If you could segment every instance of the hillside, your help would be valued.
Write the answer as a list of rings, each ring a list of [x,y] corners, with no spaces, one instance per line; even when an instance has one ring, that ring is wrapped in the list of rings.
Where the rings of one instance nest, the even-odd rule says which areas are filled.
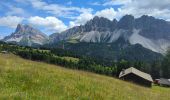
[[[136,61],[151,62],[155,61],[156,60],[162,59],[164,57],[161,54],[157,53],[143,47],[139,44],[131,45],[128,43],[127,43],[121,39],[119,39],[119,42],[111,43],[87,43],[83,42],[77,43],[73,43],[65,42],[64,44],[65,50],[71,51],[72,52],[78,55],[82,56],[82,55],[94,58],[98,60],[103,60],[102,62],[106,64],[112,64],[108,61],[115,61],[113,60],[121,61],[119,60],[124,59],[131,62]],[[58,43],[57,45],[56,43],[55,46],[62,47],[63,43]],[[54,45],[53,45],[49,47],[53,47]]]
[[[26,60],[14,55],[10,54],[0,54],[0,99],[25,99],[23,100],[30,99],[51,99],[68,100],[66,99],[73,100],[77,99],[80,100],[87,100],[91,99],[96,100],[169,100],[170,98],[169,94],[170,90],[169,88],[165,88],[154,86],[151,89],[143,87],[126,82],[110,77],[95,74],[88,72],[66,69],[62,67],[43,63]]]

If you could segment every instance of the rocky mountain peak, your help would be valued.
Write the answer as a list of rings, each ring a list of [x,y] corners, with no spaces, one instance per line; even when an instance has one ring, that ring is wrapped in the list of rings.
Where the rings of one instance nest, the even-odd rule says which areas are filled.
[[[95,16],[95,17],[86,23],[86,25],[92,25],[98,27],[107,27],[109,23],[110,25],[111,23],[111,21],[106,18],[102,17]]]
[[[37,29],[36,29],[29,25],[19,24],[18,24],[16,29],[15,32],[10,35],[5,37],[3,40],[3,41],[12,43],[16,43],[20,45],[30,46],[37,45],[41,45],[47,42],[48,42],[48,36]]]
[[[65,31],[60,34],[58,34],[54,37],[52,41],[53,43],[56,42],[63,40],[75,39],[81,42],[92,42],[97,43],[95,42],[104,43],[102,42],[109,43],[113,43],[117,41],[121,37],[128,42],[133,45],[136,44],[140,44],[144,47],[156,52],[162,53],[166,53],[165,52],[170,45],[170,26],[169,22],[166,21],[161,19],[157,19],[151,16],[144,15],[138,18],[134,18],[134,16],[130,15],[124,15],[118,22],[116,19],[112,20],[112,21],[106,18],[100,17],[95,17],[89,21],[84,25],[74,27]]]
[[[133,19],[131,20],[135,19],[133,15],[126,15],[122,17],[121,20],[124,20]]]
[[[157,19],[151,16],[144,15],[139,18],[135,19],[135,27],[136,29],[140,29],[141,30],[139,34],[148,38],[157,39],[166,39],[170,40],[169,38],[170,32],[170,24],[168,24],[168,22],[164,20],[160,19]]]
[[[18,24],[16,29],[15,32],[16,33],[21,33],[25,30],[25,26],[21,24]]]
[[[144,15],[140,17],[140,19],[151,20],[156,20],[154,17],[146,15]]]
[[[90,31],[112,31],[113,30],[113,26],[116,26],[116,24],[118,22],[114,21],[110,21],[109,19],[102,17],[95,16],[94,18],[89,21],[85,24],[85,31],[89,32]]]
[[[31,25],[23,24],[18,24],[16,29],[14,33],[15,34],[40,34],[45,36],[45,34],[41,32],[37,29],[33,28]]]
[[[114,18],[112,22],[116,24],[117,24],[118,21],[115,19]]]
[[[128,29],[132,30],[134,26],[135,20],[134,16],[130,15],[126,15],[124,16],[120,19],[118,23],[117,28],[122,29],[123,29],[130,30]]]

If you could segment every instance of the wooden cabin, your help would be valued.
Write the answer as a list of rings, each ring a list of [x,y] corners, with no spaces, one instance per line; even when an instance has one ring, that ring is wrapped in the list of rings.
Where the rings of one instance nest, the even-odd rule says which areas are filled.
[[[161,78],[159,79],[155,79],[155,84],[162,86],[169,87],[170,87],[170,80],[169,79]]]
[[[153,79],[152,79],[151,75],[143,72],[132,67],[130,67],[130,68],[122,70],[119,75],[119,78],[124,80],[132,82],[143,86],[150,87],[152,86]]]
[[[7,51],[1,51],[1,53],[6,54],[9,52]]]

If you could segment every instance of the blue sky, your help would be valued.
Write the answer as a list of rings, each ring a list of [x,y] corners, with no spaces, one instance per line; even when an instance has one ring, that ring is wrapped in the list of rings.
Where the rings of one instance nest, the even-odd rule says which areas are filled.
[[[25,24],[29,24],[40,30],[48,35],[49,35],[56,32],[60,32],[72,27],[84,24],[95,16],[98,16],[107,18],[111,20],[115,19],[113,18],[120,19],[123,15],[127,14],[131,14],[135,16],[135,17],[139,17],[143,15],[148,15],[152,16],[166,20],[170,21],[170,14],[169,16],[170,10],[170,0],[157,0],[0,0],[0,38],[10,34],[15,31],[17,24],[21,23]]]

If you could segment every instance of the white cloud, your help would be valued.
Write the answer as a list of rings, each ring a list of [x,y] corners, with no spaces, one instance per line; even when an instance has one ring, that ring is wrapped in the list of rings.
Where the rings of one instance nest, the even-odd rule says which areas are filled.
[[[18,15],[26,17],[25,14],[25,9],[19,8],[19,6],[16,7],[5,3],[4,1],[3,5],[8,8],[7,9],[6,15],[11,15],[4,17],[0,17],[0,26],[5,26],[9,27],[14,28],[16,27],[18,23],[20,23],[24,20],[28,21],[31,24],[44,27],[44,29],[60,32],[68,28],[84,24],[95,16],[98,16],[107,18],[111,20],[115,18],[119,19],[126,14],[131,14],[135,16],[135,17],[139,17],[143,15],[148,15],[153,16],[157,18],[161,18],[166,20],[170,20],[170,0],[119,0],[106,0],[94,2],[89,3],[92,5],[100,6],[104,6],[104,9],[94,12],[93,9],[89,8],[79,7],[75,7],[70,0],[64,4],[63,5],[59,4],[48,3],[43,0],[13,0],[19,3],[20,3],[24,4],[28,6],[29,4],[32,8],[30,9],[34,9],[42,11],[43,14],[50,14],[49,17],[45,17],[36,16],[25,19],[22,17],[17,17]],[[57,17],[64,18],[69,18],[70,21],[68,26],[65,25],[60,19],[56,18]],[[114,9],[114,5],[122,5],[116,10]],[[57,16],[55,17],[51,17],[53,16]]]
[[[139,0],[135,0],[131,1],[128,5],[128,6],[132,6],[136,8],[147,9],[160,9],[158,10],[165,9],[170,9],[170,5],[169,7],[170,3],[170,0],[160,0],[162,1],[158,0],[141,0],[143,1]]]
[[[153,16],[157,18],[162,18],[166,20],[168,20],[170,17],[169,12],[170,14],[170,0],[161,0],[163,1],[157,0],[133,0],[133,1],[126,3],[123,7],[122,5],[121,10],[119,14],[123,15],[127,14],[131,14],[135,16],[135,17],[139,17],[143,15],[148,15]]]
[[[27,0],[13,0],[17,3],[27,4]]]
[[[105,15],[104,13],[109,12],[108,8],[105,9],[101,11],[97,11],[98,14],[97,15],[111,19],[111,15],[114,18],[120,19],[123,16],[127,14],[131,14],[135,16],[135,17],[139,17],[143,15],[148,15],[153,16],[157,18],[161,18],[167,20],[169,20],[170,18],[170,14],[169,16],[170,10],[170,0],[160,0],[162,1],[158,0],[107,0],[104,2],[95,2],[90,4],[101,6],[106,6],[104,7],[109,6],[109,7],[113,6],[114,7],[116,5],[122,5],[118,8],[118,12],[117,10],[115,11],[114,9],[110,9],[111,13],[110,15],[108,14]]]
[[[86,12],[90,12],[94,9],[88,8],[83,8],[71,6],[65,6],[57,4],[49,4],[40,0],[28,0],[32,5],[33,7],[37,9],[46,11],[47,13],[54,14],[56,16],[64,17],[68,18],[74,16],[76,15],[74,14]]]
[[[12,28],[17,28],[15,27],[25,19],[23,17],[11,16],[7,16],[5,17],[0,17],[0,26],[4,26]]]
[[[4,38],[4,37],[0,35],[0,40]]]
[[[117,14],[119,12],[116,11],[112,8],[107,8],[100,11],[97,11],[95,15],[96,16],[108,18],[109,20],[113,20]]]
[[[92,2],[88,3],[91,5],[98,6],[108,6],[119,5],[123,5],[128,3],[132,1],[133,0],[105,0],[102,2]]]
[[[70,23],[69,27],[72,27],[82,25],[86,23],[88,21],[93,18],[93,14],[92,16],[91,12],[85,12],[81,14],[79,14],[81,15],[77,17],[76,20],[72,21],[70,21]]]
[[[35,16],[34,17],[30,17],[28,20],[29,23],[35,25],[36,26],[40,26],[46,28],[48,30],[52,31],[59,32],[63,31],[67,29],[67,27],[62,21],[55,17],[49,17],[51,16],[47,17],[43,18],[44,17]]]
[[[112,8],[107,8],[105,9],[104,9],[100,11],[98,11],[94,14],[93,14],[90,12],[85,12],[81,14],[79,14],[81,15],[77,17],[74,21],[70,21],[70,23],[69,27],[72,27],[82,25],[84,24],[95,16],[104,17],[110,19],[108,20],[112,20],[118,16],[119,11],[120,10],[116,11]]]
[[[106,2],[101,5],[105,6],[118,5],[122,5],[132,2],[132,0],[110,0]]]
[[[9,6],[9,10],[10,9],[6,14],[7,15],[24,15],[25,13],[25,11],[21,8],[16,7],[12,6]]]
[[[127,14],[131,14],[135,16],[135,17],[139,17],[143,15],[148,15],[153,16],[158,18],[162,18],[168,20],[170,19],[170,14],[169,16],[170,10],[170,6],[169,8],[170,2],[169,0],[163,0],[161,3],[160,0],[141,0],[143,1],[137,0],[106,0],[108,1],[104,3],[98,2],[90,3],[97,6],[102,5],[106,7],[107,6],[109,6],[111,8],[106,8],[102,10],[98,11],[92,13],[93,10],[89,8],[88,9],[84,8],[77,7],[71,6],[68,7],[56,4],[49,4],[40,0],[31,0],[31,3],[33,7],[37,9],[46,11],[48,13],[53,14],[57,16],[64,17],[72,19],[73,20],[69,22],[69,24],[68,28],[85,24],[85,23],[91,19],[95,16],[103,17],[113,20],[114,18],[119,19],[123,16]],[[67,27],[61,20],[60,25],[62,26],[58,26],[57,21],[55,23],[51,23],[54,21],[50,21],[46,19],[48,18],[39,18],[39,20],[41,19],[39,26],[45,26],[49,28],[60,32],[61,31],[67,29]],[[115,5],[123,5],[117,10],[110,6],[114,6]],[[46,24],[43,25],[41,21],[46,22]],[[39,23],[33,23],[37,25]],[[76,12],[76,17],[75,15]]]
[[[0,9],[3,11],[5,11],[4,15],[9,16],[22,16],[27,15],[27,13],[23,8],[16,6],[16,5],[9,2],[1,2],[0,5]],[[17,3],[16,2],[16,4],[17,4]]]
[[[99,2],[91,2],[88,4],[95,6],[101,6],[103,4]]]

